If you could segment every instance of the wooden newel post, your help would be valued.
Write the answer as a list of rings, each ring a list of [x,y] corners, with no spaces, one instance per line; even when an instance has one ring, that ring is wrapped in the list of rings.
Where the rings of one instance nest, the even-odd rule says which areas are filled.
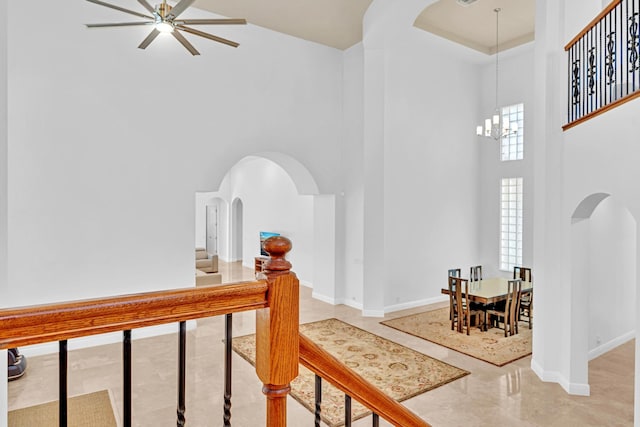
[[[267,398],[267,427],[286,427],[286,401],[290,388],[290,382],[298,376],[299,363],[299,283],[295,274],[290,271],[291,265],[284,257],[292,248],[290,240],[277,235],[266,240],[264,246],[270,257],[265,266],[264,276],[268,281],[268,308],[257,310],[256,317],[256,373],[264,385],[262,390]]]

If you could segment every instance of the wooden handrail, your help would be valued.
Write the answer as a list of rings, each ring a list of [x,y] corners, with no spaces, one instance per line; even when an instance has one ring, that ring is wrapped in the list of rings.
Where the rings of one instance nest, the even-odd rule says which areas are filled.
[[[566,44],[564,50],[567,51],[578,41],[590,30],[603,18],[611,12],[614,8],[620,4],[622,0],[613,0],[610,4],[597,15],[590,23],[585,26],[583,30],[578,33],[570,42]]]
[[[5,309],[0,310],[0,349],[4,349],[118,331],[231,313],[252,310],[267,307],[267,293],[268,287],[266,281],[255,281],[232,284],[168,290],[105,298]]]
[[[286,399],[290,389],[290,383],[298,374],[299,362],[394,425],[405,427],[429,427],[427,423],[378,389],[299,332],[299,282],[285,256],[291,249],[291,242],[286,238],[272,237],[264,245],[270,255],[261,280],[230,284],[177,289],[110,297],[5,309],[0,309],[0,349],[5,349],[144,327],[252,310],[256,310],[256,372],[263,383],[263,392],[267,398],[267,425],[277,427],[286,426]]]
[[[628,95],[602,107],[596,110],[581,117],[581,118],[574,121],[566,124],[561,128],[565,131],[584,122],[604,113],[617,107],[627,102],[640,97],[640,89]]]
[[[299,338],[300,346],[300,363],[327,381],[394,425],[404,427],[429,427],[427,423],[405,407],[381,391],[361,376],[302,334]]]

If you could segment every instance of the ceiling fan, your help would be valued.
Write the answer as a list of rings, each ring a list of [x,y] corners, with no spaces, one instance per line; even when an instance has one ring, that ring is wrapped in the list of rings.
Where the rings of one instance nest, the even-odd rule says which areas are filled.
[[[175,6],[169,5],[166,0],[154,7],[145,0],[137,0],[151,15],[141,13],[98,0],[87,0],[87,1],[146,19],[146,21],[112,23],[94,24],[86,24],[87,28],[118,27],[150,25],[154,27],[150,34],[137,47],[144,50],[160,33],[170,33],[193,55],[200,54],[195,48],[179,31],[182,31],[234,47],[239,47],[238,43],[186,26],[187,25],[246,25],[246,19],[177,19],[179,15],[187,9],[196,0],[179,0]]]

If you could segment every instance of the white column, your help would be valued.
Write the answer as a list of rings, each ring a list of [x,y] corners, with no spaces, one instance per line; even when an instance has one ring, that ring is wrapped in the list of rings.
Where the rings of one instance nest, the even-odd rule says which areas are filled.
[[[574,220],[571,229],[571,263],[572,267],[571,278],[571,351],[569,376],[571,385],[571,393],[588,396],[590,392],[590,387],[588,383],[588,300],[589,278],[588,270],[583,267],[590,265],[589,258],[589,220]]]
[[[6,303],[8,295],[8,270],[8,200],[8,149],[8,93],[7,89],[8,79],[8,65],[7,48],[8,0],[0,0],[0,308]],[[0,379],[0,427],[6,427],[7,423],[7,370],[3,369]],[[7,361],[7,353],[4,349],[0,354],[0,361]]]
[[[364,57],[364,203],[363,294],[363,315],[368,316],[384,316],[384,287],[386,280],[387,269],[385,263],[385,220],[384,211],[385,207],[384,152],[384,125],[385,69],[384,50],[380,48],[368,48],[365,43]]]
[[[336,221],[335,195],[314,195],[314,251],[313,274],[313,297],[334,304],[336,299],[336,253],[335,249],[336,245],[336,237],[335,233]]]
[[[558,80],[566,71],[561,62],[563,51],[560,41],[562,37],[564,0],[541,0],[536,3],[536,30],[534,86],[536,94],[533,111],[535,126],[527,146],[533,150],[534,160],[534,201],[533,218],[535,234],[533,245],[533,269],[535,277],[534,315],[532,368],[542,380],[567,384],[570,352],[568,341],[570,332],[569,315],[565,305],[557,302],[569,297],[570,283],[562,279],[570,277],[570,268],[564,250],[568,243],[565,239],[569,233],[570,217],[563,218],[563,177],[562,173],[563,157],[563,140],[561,127],[564,120],[563,110],[559,104],[567,96]]]

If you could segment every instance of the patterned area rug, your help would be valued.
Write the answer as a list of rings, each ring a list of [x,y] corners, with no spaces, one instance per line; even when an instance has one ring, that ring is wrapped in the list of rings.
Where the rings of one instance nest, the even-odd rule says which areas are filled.
[[[109,393],[106,389],[101,391],[95,392],[72,397],[68,399],[68,425],[74,427],[116,427],[117,425]],[[58,401],[54,401],[46,403],[14,410],[8,411],[8,427],[58,427],[58,417],[59,405]]]
[[[448,307],[389,320],[381,322],[382,324],[476,358],[497,366],[501,366],[532,354],[532,334],[526,322],[519,322],[519,333],[505,338],[503,329],[491,328],[485,332],[477,328],[471,328],[470,335],[452,330],[449,318],[449,309]]]
[[[470,373],[353,326],[336,319],[329,319],[301,325],[299,330],[304,334],[384,392],[399,402],[440,386],[469,374]],[[331,427],[344,426],[344,394],[323,380],[321,414],[323,422]],[[313,413],[315,405],[315,398],[314,394],[315,374],[300,365],[300,374],[291,384],[291,396]],[[232,339],[232,345],[234,350],[246,360],[255,366],[255,334]],[[352,404],[352,420],[362,418],[371,412],[354,400]]]

